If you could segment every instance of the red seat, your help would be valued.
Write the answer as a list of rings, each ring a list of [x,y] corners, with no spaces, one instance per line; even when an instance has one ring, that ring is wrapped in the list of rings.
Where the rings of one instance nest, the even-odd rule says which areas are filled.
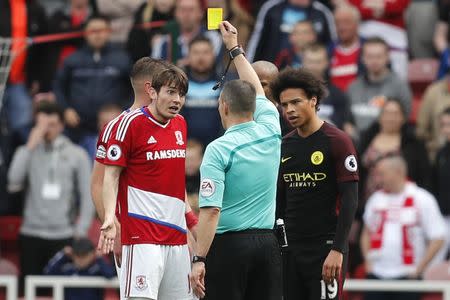
[[[3,241],[16,241],[18,237],[18,235],[22,220],[22,218],[18,216],[2,216],[4,217],[0,217],[0,240]]]

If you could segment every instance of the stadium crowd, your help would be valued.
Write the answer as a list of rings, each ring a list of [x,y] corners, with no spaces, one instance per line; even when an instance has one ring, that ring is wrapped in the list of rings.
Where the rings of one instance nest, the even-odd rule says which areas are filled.
[[[224,133],[218,109],[221,88],[213,90],[228,62],[228,52],[218,31],[206,29],[206,7],[223,7],[223,20],[229,20],[239,31],[238,41],[250,62],[269,61],[277,67],[253,64],[268,98],[275,103],[268,87],[279,71],[290,67],[307,69],[326,84],[326,94],[320,105],[318,117],[348,133],[358,151],[359,181],[359,198],[357,212],[349,234],[350,247],[347,276],[351,278],[421,278],[429,265],[447,260],[450,237],[450,0],[440,0],[173,0],[0,0],[0,36],[14,39],[10,51],[0,53],[0,65],[15,51],[19,51],[12,61],[2,103],[0,127],[0,219],[11,220],[10,216],[18,216],[18,240],[0,238],[0,259],[12,261],[21,277],[32,274],[57,273],[55,265],[62,258],[71,260],[78,247],[83,256],[91,250],[87,237],[96,242],[92,228],[98,228],[90,193],[90,177],[100,130],[132,103],[133,95],[129,77],[134,62],[145,56],[166,60],[183,69],[188,78],[189,86],[184,107],[180,113],[187,120],[188,132],[185,175],[188,201],[195,213],[199,212],[200,167],[206,146]],[[84,31],[86,35],[73,38],[62,37],[54,41],[32,43],[26,48],[24,38],[52,34]],[[406,188],[417,201],[391,199],[388,191],[395,193]],[[408,225],[422,223],[419,229],[422,239],[408,240]],[[292,130],[281,107],[276,104],[280,114],[282,134],[286,135]],[[91,257],[90,264],[100,264],[109,277],[110,271],[101,259]],[[236,68],[232,65],[225,80],[238,79]],[[93,275],[86,271],[78,271],[75,261],[69,274]],[[417,243],[421,257],[411,258],[414,247],[408,243]],[[367,299],[388,299],[386,295],[367,295]],[[406,210],[404,224],[394,222]],[[406,251],[401,262],[396,260],[400,251]],[[384,203],[387,198],[392,201],[394,208]],[[415,210],[414,218],[408,213],[412,206]]]

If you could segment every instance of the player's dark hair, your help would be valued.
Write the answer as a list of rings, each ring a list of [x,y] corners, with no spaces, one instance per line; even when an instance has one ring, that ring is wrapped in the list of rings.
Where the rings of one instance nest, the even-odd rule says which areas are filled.
[[[37,113],[42,113],[47,115],[51,115],[56,114],[61,122],[64,123],[64,114],[62,109],[56,102],[46,101],[40,101],[36,106],[35,111],[35,115],[39,114]]]
[[[194,44],[201,43],[205,43],[209,44],[212,49],[213,47],[213,45],[211,40],[205,36],[201,35],[200,35],[196,37],[189,43],[189,50]]]
[[[143,57],[135,62],[130,73],[130,78],[132,83],[137,80],[144,78],[154,81],[153,80],[154,77],[169,66],[169,64],[163,60],[155,59],[148,57]]]
[[[450,115],[450,106],[449,106],[445,108],[441,114],[442,115]]]
[[[188,90],[188,79],[184,71],[179,68],[175,66],[171,65],[159,73],[158,76],[154,77],[152,85],[158,94],[163,86],[168,86],[176,88],[181,96],[185,96]]]
[[[290,88],[294,89],[298,88],[303,90],[309,100],[314,97],[318,98],[315,107],[318,112],[320,103],[325,93],[325,86],[323,82],[315,76],[309,71],[303,68],[296,69],[289,67],[279,73],[279,75],[272,82],[270,86],[271,87],[272,95],[276,102],[280,103],[280,94],[285,90]]]
[[[256,91],[253,85],[248,82],[244,80],[232,80],[227,82],[224,86],[220,97],[229,105],[231,113],[238,115],[244,115],[250,113],[254,113],[256,105]]]
[[[364,52],[364,47],[371,44],[380,44],[384,46],[387,52],[389,51],[389,46],[385,40],[383,38],[379,37],[372,37],[367,39],[366,39],[363,44],[363,50]]]
[[[111,25],[111,21],[110,18],[104,15],[100,14],[95,14],[91,16],[86,20],[84,27],[85,29],[92,21],[99,20],[103,21],[109,26]]]

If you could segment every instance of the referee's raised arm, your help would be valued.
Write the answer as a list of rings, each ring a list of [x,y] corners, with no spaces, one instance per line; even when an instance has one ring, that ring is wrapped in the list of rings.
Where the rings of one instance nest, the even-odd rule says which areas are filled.
[[[251,65],[245,57],[244,52],[242,48],[238,43],[237,32],[236,28],[227,21],[220,22],[219,28],[221,32],[225,46],[229,52],[230,56],[233,61],[239,75],[239,79],[247,81],[253,85],[256,91],[256,96],[265,96],[264,90],[256,73]]]

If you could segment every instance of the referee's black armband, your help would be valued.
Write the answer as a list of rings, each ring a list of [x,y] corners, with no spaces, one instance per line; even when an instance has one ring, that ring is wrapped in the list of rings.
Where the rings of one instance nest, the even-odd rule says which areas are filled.
[[[339,214],[337,222],[337,227],[332,249],[340,252],[344,253],[348,251],[348,237],[357,208],[358,204],[358,181],[353,181],[351,182],[345,182],[339,184],[339,190],[341,202]]]

